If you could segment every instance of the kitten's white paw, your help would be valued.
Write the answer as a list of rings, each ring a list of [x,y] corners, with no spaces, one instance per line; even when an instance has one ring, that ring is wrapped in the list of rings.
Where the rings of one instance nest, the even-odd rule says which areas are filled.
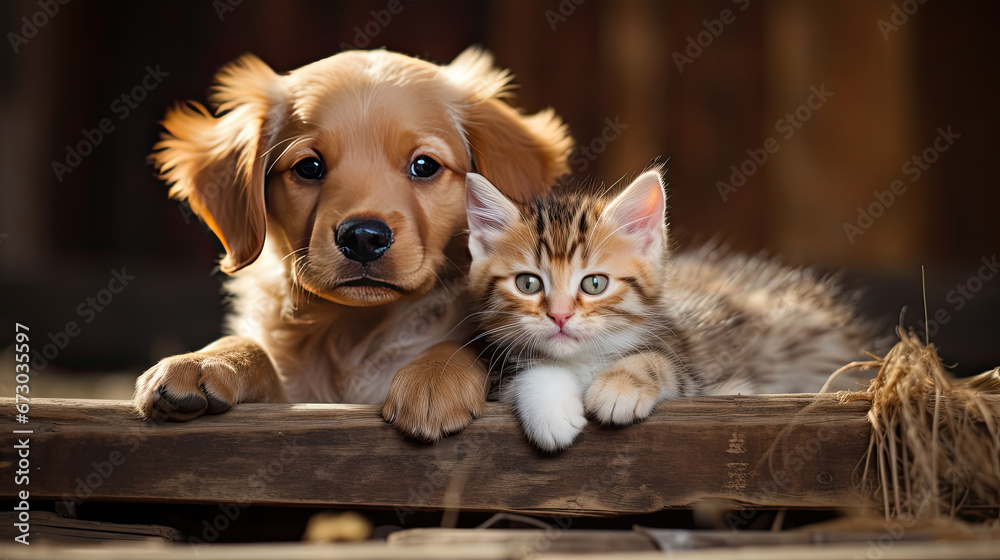
[[[552,452],[559,451],[571,445],[587,423],[584,412],[580,383],[570,371],[562,368],[547,366],[541,366],[521,372],[515,391],[515,405],[526,437],[541,450]]]
[[[551,403],[547,406],[519,410],[521,421],[525,434],[532,443],[542,450],[551,452],[560,451],[570,446],[586,424],[582,399],[578,395],[571,398],[565,397],[559,402]]]
[[[586,408],[600,423],[624,426],[640,421],[648,417],[659,400],[658,389],[627,370],[613,370],[596,376],[586,394]]]

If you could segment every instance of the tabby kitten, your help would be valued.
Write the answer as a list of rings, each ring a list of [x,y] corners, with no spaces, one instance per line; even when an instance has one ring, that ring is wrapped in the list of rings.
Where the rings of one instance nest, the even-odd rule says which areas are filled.
[[[467,205],[471,253],[470,290],[480,310],[476,315],[488,343],[492,371],[500,399],[513,402],[527,438],[544,451],[558,451],[570,445],[586,424],[587,415],[604,424],[626,425],[645,419],[659,402],[672,398],[707,394],[817,392],[829,374],[857,357],[872,338],[834,282],[760,259],[724,255],[712,248],[671,256],[665,222],[665,195],[658,170],[641,174],[614,200],[577,193],[553,193],[526,204],[511,201],[479,174],[467,175]]]

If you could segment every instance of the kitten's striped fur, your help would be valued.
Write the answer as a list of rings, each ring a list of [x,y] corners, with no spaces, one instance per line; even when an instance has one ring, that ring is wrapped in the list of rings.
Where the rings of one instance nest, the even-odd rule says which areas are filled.
[[[590,416],[602,423],[624,425],[646,418],[658,402],[674,397],[710,394],[817,391],[832,371],[872,349],[870,334],[836,284],[804,271],[753,258],[726,256],[710,249],[671,256],[664,222],[665,199],[658,171],[643,173],[614,200],[577,193],[555,192],[526,204],[511,202],[479,175],[468,175],[471,268],[469,289],[477,301],[477,317],[487,341],[496,394],[514,404],[528,438],[541,449],[555,451],[570,445]],[[543,289],[530,295],[517,286],[517,277],[524,274],[537,275]],[[607,276],[607,287],[595,296],[584,291],[583,284],[595,285],[594,274]]]

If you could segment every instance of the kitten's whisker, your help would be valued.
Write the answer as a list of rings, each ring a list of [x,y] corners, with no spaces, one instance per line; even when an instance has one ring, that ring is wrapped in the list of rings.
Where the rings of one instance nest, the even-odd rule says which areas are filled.
[[[449,363],[451,358],[461,350],[481,339],[499,333],[504,330],[511,330],[517,327],[515,325],[509,325],[496,328],[478,335],[465,344],[451,356],[446,364]],[[487,345],[476,357],[477,360],[481,359],[491,346],[497,344],[501,341],[494,340]]]
[[[504,329],[510,329],[516,327],[513,325],[508,326],[504,326],[484,332],[474,337],[463,345],[452,354],[446,362],[444,367],[447,367],[452,358],[467,347],[479,340],[483,338],[494,334]],[[483,351],[477,356],[477,360],[482,357]]]
[[[500,365],[500,371],[502,377],[502,372],[506,370],[508,361],[514,348],[518,345],[522,339],[529,339],[531,334],[526,332],[514,338],[508,346],[506,350],[502,355],[503,360]],[[520,357],[526,347],[521,346],[521,351],[515,360],[515,364],[518,362],[520,361]],[[515,365],[515,371],[518,369]]]
[[[632,327],[644,332],[660,341],[664,348],[670,352],[678,363],[684,368],[684,364],[680,357],[666,341],[655,332],[647,328],[639,326],[634,326]],[[660,327],[670,331],[670,334],[676,336],[671,330],[664,326]],[[608,328],[616,328],[616,326],[609,325]],[[643,345],[647,348],[651,348],[646,344]]]
[[[595,246],[591,250],[592,253],[596,253],[605,242],[613,235],[619,231],[644,220],[649,218],[651,216],[647,216],[626,223],[613,230],[609,233]],[[589,246],[592,242],[593,232],[588,237],[587,242]],[[603,214],[599,219],[603,219]],[[596,231],[595,227],[594,231]]]

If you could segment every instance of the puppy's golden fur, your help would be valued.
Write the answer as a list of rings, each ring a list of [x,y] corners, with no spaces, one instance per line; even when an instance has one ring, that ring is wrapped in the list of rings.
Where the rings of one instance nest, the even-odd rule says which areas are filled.
[[[383,416],[406,433],[429,440],[460,429],[483,409],[486,387],[485,371],[468,351],[460,349],[468,334],[462,285],[467,263],[464,174],[475,170],[508,189],[510,197],[526,198],[542,191],[565,170],[571,141],[561,121],[550,110],[524,116],[503,101],[510,74],[493,66],[490,55],[470,48],[445,67],[387,51],[348,51],[281,75],[250,54],[220,71],[209,108],[192,103],[170,110],[164,120],[165,134],[152,157],[175,198],[184,199],[222,241],[226,251],[220,268],[234,277],[226,283],[234,308],[227,325],[231,335],[197,352],[166,358],[137,380],[135,404],[142,415],[180,420],[225,410],[237,402],[264,401],[383,403]],[[343,229],[361,220],[375,220],[392,231],[383,234],[377,251],[360,260],[344,247]]]

